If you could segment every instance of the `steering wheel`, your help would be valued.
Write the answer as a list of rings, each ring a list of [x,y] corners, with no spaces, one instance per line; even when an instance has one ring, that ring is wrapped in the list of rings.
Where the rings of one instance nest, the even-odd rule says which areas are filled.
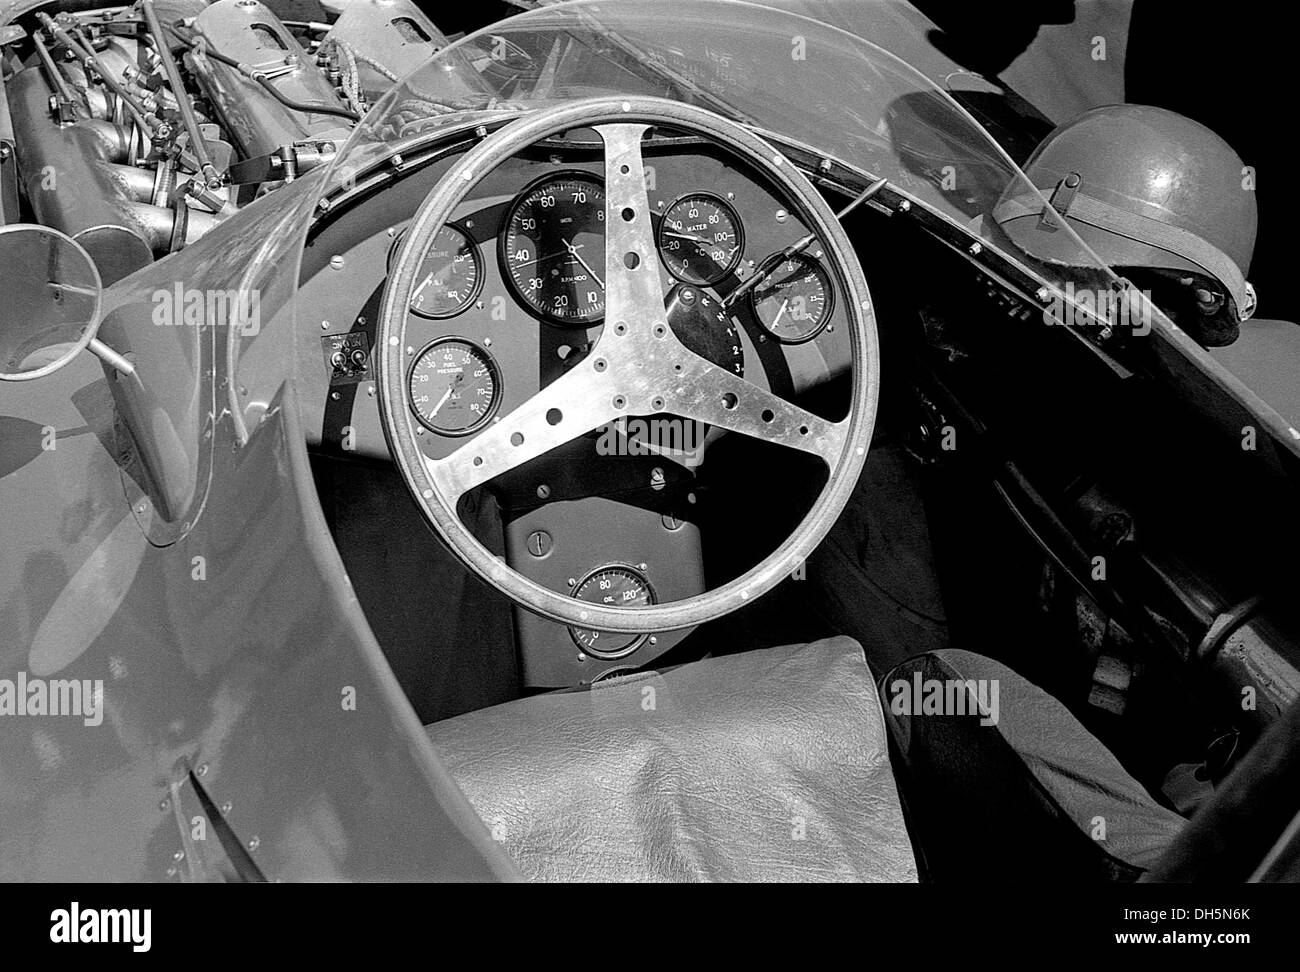
[[[383,428],[396,463],[421,512],[441,540],[470,570],[520,606],[563,624],[602,631],[642,634],[669,631],[708,622],[756,600],[793,572],[824,537],[846,505],[863,466],[876,416],[879,370],[874,313],[860,265],[834,213],[802,174],[772,146],[746,129],[710,111],[662,98],[602,98],[577,101],[525,115],[488,136],[459,159],[421,204],[396,255],[377,328],[379,404]],[[814,505],[786,540],[754,568],[722,586],[675,602],[635,607],[617,607],[589,603],[546,588],[514,570],[480,543],[457,515],[457,502],[470,490],[569,441],[626,416],[667,413],[811,453],[828,463],[830,474]],[[577,365],[442,459],[431,459],[419,448],[414,417],[406,404],[405,377],[414,355],[407,347],[407,312],[420,261],[433,239],[487,173],[537,141],[579,128],[593,128],[604,142],[606,321],[593,348]],[[764,175],[823,244],[831,273],[845,295],[852,360],[851,406],[846,417],[836,423],[812,414],[687,349],[669,326],[643,166],[642,140],[652,125],[710,139]]]

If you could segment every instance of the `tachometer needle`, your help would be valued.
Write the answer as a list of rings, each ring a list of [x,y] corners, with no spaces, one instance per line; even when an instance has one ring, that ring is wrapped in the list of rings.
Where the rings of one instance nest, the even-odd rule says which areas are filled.
[[[562,240],[565,244],[569,252],[590,275],[603,290],[605,286],[600,276],[591,268],[577,251],[584,245],[575,246],[567,240]]]
[[[571,255],[569,250],[566,249],[548,254],[520,264],[514,264],[514,269],[518,270],[559,256],[564,256]]]

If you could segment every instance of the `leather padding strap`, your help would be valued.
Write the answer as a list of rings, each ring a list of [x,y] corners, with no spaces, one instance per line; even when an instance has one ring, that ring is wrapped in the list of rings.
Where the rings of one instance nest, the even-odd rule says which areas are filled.
[[[1255,301],[1248,292],[1246,279],[1239,267],[1220,250],[1192,232],[1146,216],[1121,209],[1080,191],[1076,191],[1063,215],[1068,218],[1138,242],[1156,247],[1194,263],[1223,284],[1234,299],[1239,319],[1247,319]],[[1023,193],[1001,201],[994,210],[994,217],[1000,224],[1024,216],[1039,216],[1050,223],[1054,216],[1038,194]]]

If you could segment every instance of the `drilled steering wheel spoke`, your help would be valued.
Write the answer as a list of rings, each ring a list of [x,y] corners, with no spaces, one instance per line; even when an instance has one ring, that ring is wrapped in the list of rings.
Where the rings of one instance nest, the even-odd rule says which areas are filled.
[[[504,416],[450,455],[440,460],[425,459],[426,466],[436,483],[454,503],[466,492],[611,421],[617,415],[605,357],[589,357]]]
[[[664,298],[650,213],[641,145],[648,125],[619,123],[596,126],[596,130],[604,142],[606,225],[605,279],[606,283],[606,333],[641,335],[665,321]]]
[[[765,441],[783,445],[818,456],[833,468],[843,453],[848,423],[835,423],[814,414],[692,352],[683,346],[679,352],[681,370],[676,372],[677,381],[666,398],[666,409],[675,414]]]

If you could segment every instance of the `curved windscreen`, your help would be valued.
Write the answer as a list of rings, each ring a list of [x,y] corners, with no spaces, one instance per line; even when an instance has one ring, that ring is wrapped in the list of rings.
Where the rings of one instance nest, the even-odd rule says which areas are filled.
[[[783,140],[858,169],[871,178],[886,178],[895,189],[973,233],[1001,243],[991,215],[1002,195],[1036,194],[1004,150],[948,93],[900,59],[854,34],[774,7],[724,0],[614,0],[610,2],[575,2],[543,7],[495,25],[450,46],[399,84],[364,119],[335,163],[336,173],[356,172],[376,156],[472,112],[515,112],[585,97],[616,95],[652,95],[697,104]],[[1080,242],[1080,264],[1102,267]]]

